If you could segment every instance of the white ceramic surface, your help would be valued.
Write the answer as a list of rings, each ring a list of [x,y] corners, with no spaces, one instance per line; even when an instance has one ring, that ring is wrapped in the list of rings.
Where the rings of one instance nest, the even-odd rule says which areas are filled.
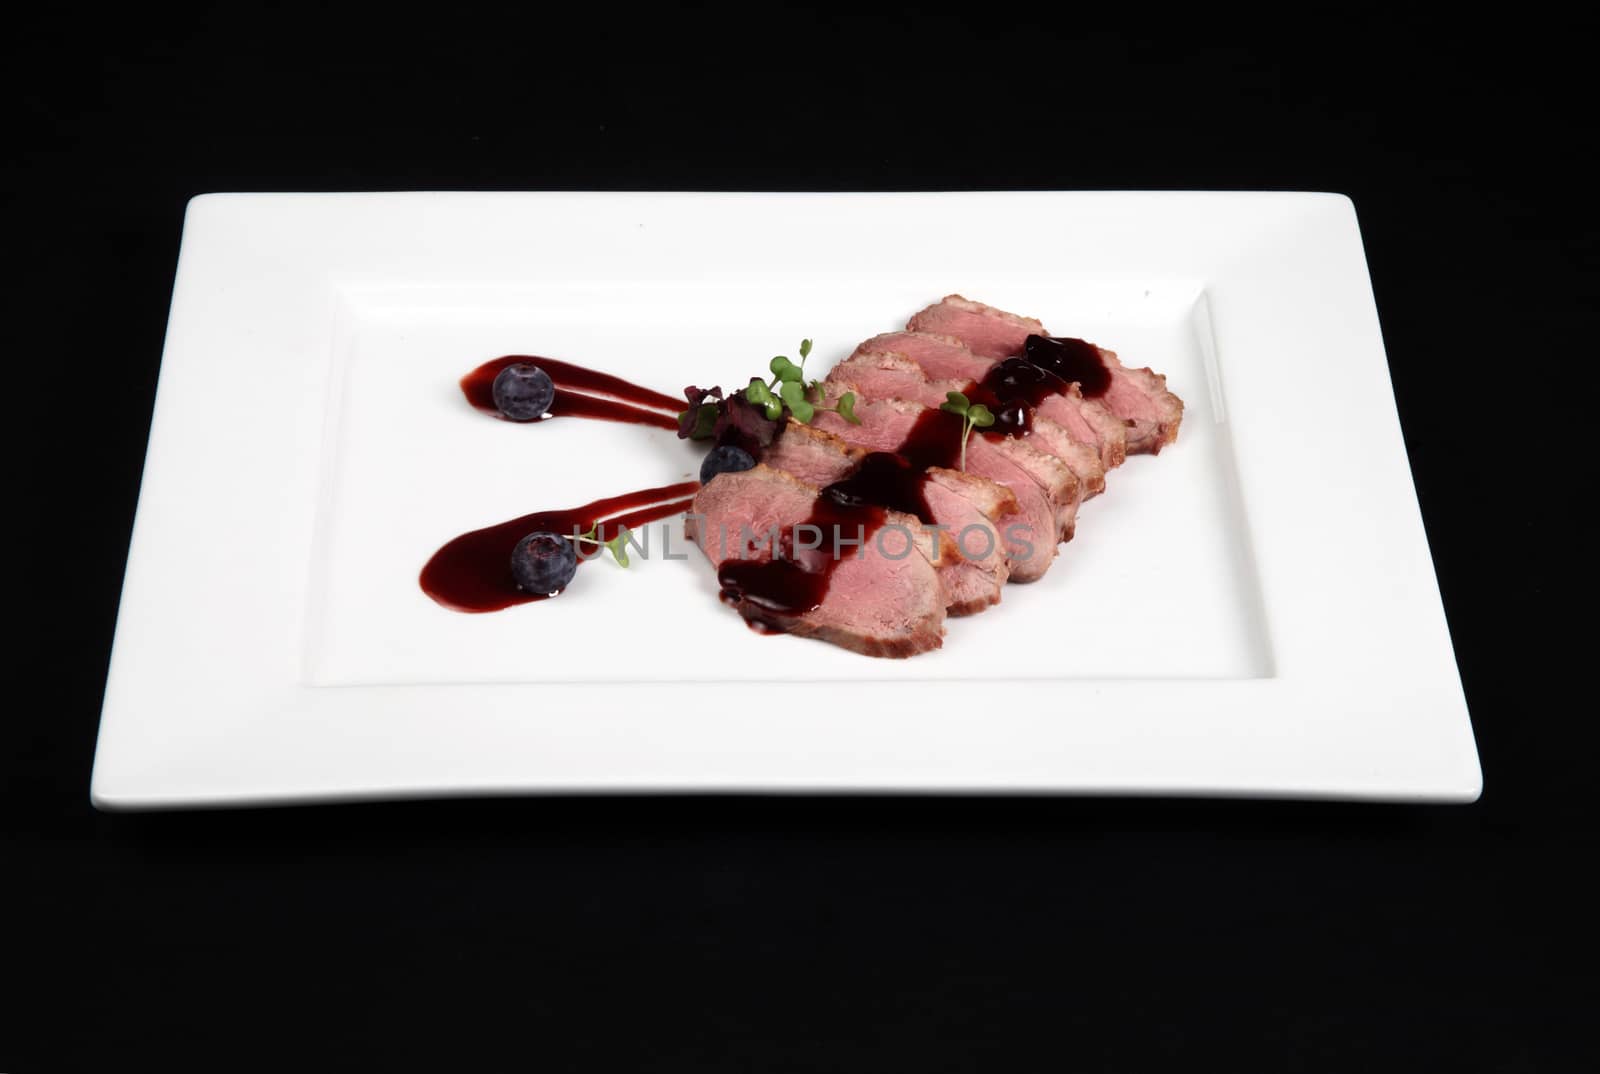
[[[1472,800],[1481,787],[1477,758],[1403,448],[1355,215],[1347,198],[1325,194],[1055,193],[830,195],[420,193],[359,195],[207,195],[190,204],[91,788],[96,805],[127,808],[361,797],[597,790],[792,791],[1039,791]],[[811,641],[756,636],[714,598],[714,580],[701,557],[587,568],[563,599],[479,617],[444,612],[417,589],[417,569],[451,535],[511,516],[692,476],[700,453],[665,432],[573,420],[526,427],[489,420],[462,403],[456,378],[502,352],[540,353],[605,369],[674,393],[686,383],[738,383],[810,335],[817,370],[951,290],[1036,317],[1162,371],[1188,405],[1181,438],[1158,458],[1132,457],[1081,512],[1077,534],[1042,583],[1008,587],[1000,608],[949,623],[944,650],[907,661],[871,660]]]

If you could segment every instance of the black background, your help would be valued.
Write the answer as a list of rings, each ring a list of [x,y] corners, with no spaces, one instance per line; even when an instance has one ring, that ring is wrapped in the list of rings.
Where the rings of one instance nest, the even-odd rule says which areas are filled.
[[[190,12],[22,19],[6,44],[9,293],[7,434],[24,499],[13,512],[12,701],[3,719],[5,979],[16,991],[0,1015],[0,1068],[17,1071],[158,1062],[170,1068],[375,1061],[553,1070],[1134,1070],[1201,1063],[1243,1070],[1578,1070],[1591,1060],[1589,839],[1592,583],[1577,511],[1592,492],[1597,226],[1583,146],[1593,140],[1593,26],[1501,13],[1512,26],[1338,7],[1183,26],[1155,9],[1124,13],[1135,29],[1097,27],[1088,8],[1025,17],[995,6],[948,16],[907,9],[828,16],[777,7],[472,11],[453,3],[423,10],[230,5]],[[94,735],[186,198],[210,190],[1307,188],[1351,194],[1365,235],[1406,438],[1486,772],[1485,797],[1473,807],[1083,800],[630,798],[419,803],[171,815],[97,815],[86,801]]]

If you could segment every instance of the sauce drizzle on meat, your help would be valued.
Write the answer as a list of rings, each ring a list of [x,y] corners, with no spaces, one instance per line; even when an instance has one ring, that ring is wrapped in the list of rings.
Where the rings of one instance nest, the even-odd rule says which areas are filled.
[[[1025,341],[1023,357],[1026,361],[1043,370],[1047,370],[1065,383],[1078,383],[1085,398],[1100,398],[1110,390],[1113,374],[1096,346],[1081,339],[1030,335]]]
[[[767,559],[728,559],[717,572],[723,601],[742,607],[748,620],[765,629],[782,631],[783,619],[800,616],[820,606],[827,593],[830,579],[841,558],[872,541],[885,523],[887,509],[912,515],[924,523],[934,523],[934,514],[925,497],[926,469],[931,466],[951,467],[959,456],[960,417],[931,408],[920,415],[899,452],[869,452],[851,475],[823,488],[810,515],[802,522],[784,529]],[[806,546],[821,541],[816,549],[797,547],[796,536],[803,526]]]

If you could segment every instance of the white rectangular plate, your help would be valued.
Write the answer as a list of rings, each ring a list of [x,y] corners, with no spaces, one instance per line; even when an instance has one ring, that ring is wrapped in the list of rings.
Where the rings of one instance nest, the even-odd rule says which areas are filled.
[[[344,798],[568,791],[1012,791],[1473,800],[1482,786],[1478,762],[1404,451],[1355,216],[1347,198],[1325,194],[1051,193],[832,195],[422,193],[362,195],[208,195],[190,203],[91,787],[97,805],[126,808]],[[545,353],[673,391],[688,383],[737,384],[809,335],[818,370],[952,290],[1035,317],[1161,371],[1188,405],[1180,439],[1158,458],[1132,457],[1080,514],[1077,535],[1041,583],[1008,587],[998,609],[950,623],[944,649],[906,661],[869,660],[813,641],[756,636],[715,599],[715,581],[699,554],[586,572],[565,599],[478,617],[443,611],[418,590],[417,569],[451,535],[508,517],[690,477],[700,454],[667,432],[571,420],[531,428],[488,420],[463,404],[456,379],[500,353]]]

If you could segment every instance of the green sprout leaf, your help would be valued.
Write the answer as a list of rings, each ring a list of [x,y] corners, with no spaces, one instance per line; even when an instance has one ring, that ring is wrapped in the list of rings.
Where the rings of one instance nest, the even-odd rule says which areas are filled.
[[[803,379],[802,368],[783,356],[773,357],[769,365],[770,370],[782,383],[800,383]]]
[[[773,357],[767,365],[772,379],[752,378],[743,392],[744,399],[759,408],[768,421],[781,421],[786,408],[798,421],[809,422],[820,407],[823,397],[817,381],[807,381],[804,374],[804,364],[813,347],[813,340],[805,339],[800,343],[798,364],[783,355]]]
[[[960,464],[961,470],[966,471],[966,450],[971,431],[974,427],[986,428],[994,424],[995,418],[992,412],[983,404],[974,404],[961,392],[952,391],[947,393],[947,401],[940,405],[940,410],[962,417]]]
[[[839,415],[852,424],[860,425],[861,421],[854,413],[855,396],[853,392],[846,392],[837,399],[835,410]]]
[[[808,423],[814,415],[815,409],[805,397],[805,389],[799,380],[786,380],[780,384],[779,395],[795,418],[803,423]]]
[[[574,543],[600,546],[608,550],[620,565],[625,568],[629,566],[629,559],[625,548],[631,533],[625,525],[619,527],[618,533],[609,540],[601,540],[599,536],[599,524],[595,523],[586,531],[570,538]]]
[[[630,532],[626,525],[622,525],[615,536],[610,540],[605,542],[605,546],[611,553],[619,565],[625,568],[630,567],[630,561],[627,552],[627,544]]]

